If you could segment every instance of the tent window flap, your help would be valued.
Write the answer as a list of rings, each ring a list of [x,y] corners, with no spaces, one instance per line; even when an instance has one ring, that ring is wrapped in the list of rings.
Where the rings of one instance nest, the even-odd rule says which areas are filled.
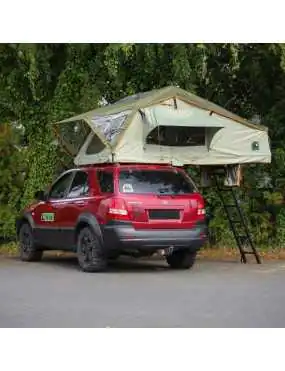
[[[186,147],[187,146],[206,146],[206,127],[195,127],[173,126],[157,126],[147,135],[146,140],[146,144],[152,144],[166,146]]]

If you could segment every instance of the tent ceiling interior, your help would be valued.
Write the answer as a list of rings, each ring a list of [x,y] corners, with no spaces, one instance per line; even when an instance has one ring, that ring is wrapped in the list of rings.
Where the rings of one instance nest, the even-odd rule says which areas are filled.
[[[73,156],[75,165],[88,165],[98,163],[114,162],[129,163],[171,163],[178,166],[191,165],[222,165],[256,163],[271,163],[271,155],[267,128],[261,125],[253,124],[234,114],[208,101],[177,87],[166,87],[166,88],[138,94],[124,98],[115,103],[55,123],[55,131],[60,143]]]

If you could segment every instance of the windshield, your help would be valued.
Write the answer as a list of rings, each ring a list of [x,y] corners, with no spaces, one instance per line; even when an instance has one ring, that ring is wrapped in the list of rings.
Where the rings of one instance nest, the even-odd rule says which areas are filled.
[[[171,195],[176,195],[187,194],[195,192],[195,186],[181,173],[176,171],[168,170],[121,170],[119,177],[119,188],[121,193],[148,194]]]

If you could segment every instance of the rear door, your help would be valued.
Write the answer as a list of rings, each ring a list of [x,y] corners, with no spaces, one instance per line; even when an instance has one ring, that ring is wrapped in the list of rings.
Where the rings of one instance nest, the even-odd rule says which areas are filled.
[[[178,169],[171,168],[163,169],[131,168],[129,169],[121,169],[119,173],[119,192],[124,195],[131,221],[135,228],[156,228],[161,229],[170,228],[190,228],[202,217],[198,215],[198,209],[204,207],[203,203],[203,199],[190,179],[186,176],[184,172]]]

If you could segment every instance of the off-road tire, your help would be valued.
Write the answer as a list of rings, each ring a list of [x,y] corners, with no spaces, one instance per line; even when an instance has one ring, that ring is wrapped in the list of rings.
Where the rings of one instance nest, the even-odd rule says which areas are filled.
[[[21,226],[19,230],[18,239],[19,237],[19,247],[20,259],[23,261],[30,262],[34,262],[39,261],[42,259],[43,251],[39,249],[38,248],[35,243],[34,240],[33,230],[32,229],[28,222],[24,222]]]
[[[80,230],[77,239],[77,256],[79,265],[82,271],[87,272],[100,272],[106,270],[107,261],[106,257],[104,253],[104,247],[102,241],[90,227],[85,227]]]
[[[192,251],[186,250],[181,250],[179,251],[173,252],[172,254],[167,256],[166,260],[169,265],[171,269],[176,269],[185,270],[189,269],[194,265],[196,258],[197,253]]]

